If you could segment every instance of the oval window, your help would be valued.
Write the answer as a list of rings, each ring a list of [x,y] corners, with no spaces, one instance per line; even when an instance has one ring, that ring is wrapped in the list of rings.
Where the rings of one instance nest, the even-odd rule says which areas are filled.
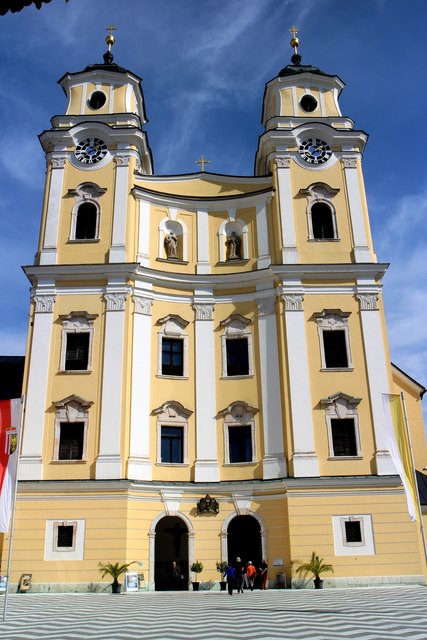
[[[301,99],[300,104],[301,108],[305,111],[308,112],[312,112],[317,109],[318,104],[316,99],[311,95],[304,95]]]

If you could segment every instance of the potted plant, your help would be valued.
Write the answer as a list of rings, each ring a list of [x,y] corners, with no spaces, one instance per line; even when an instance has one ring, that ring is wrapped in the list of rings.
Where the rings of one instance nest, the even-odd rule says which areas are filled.
[[[134,561],[129,563],[121,564],[119,562],[113,563],[108,563],[104,564],[100,562],[99,565],[99,570],[101,573],[103,578],[107,575],[114,579],[111,585],[112,589],[112,593],[117,594],[121,592],[121,585],[118,581],[118,579],[121,575],[126,573],[130,565],[134,564],[137,561]]]
[[[196,578],[203,570],[203,563],[199,561],[194,561],[196,562],[193,562],[190,568],[192,572],[196,574]],[[192,583],[193,587],[193,591],[198,591],[199,589],[199,585],[200,585],[199,581],[193,581]]]
[[[221,574],[221,578],[223,575],[228,566],[226,561],[217,561],[216,563],[216,567],[217,571]],[[227,583],[223,580],[220,580],[220,590],[221,590],[225,591]]]
[[[334,572],[333,566],[329,564],[324,563],[324,560],[321,558],[313,551],[310,561],[306,563],[301,564],[296,570],[297,573],[311,573],[314,577],[314,583],[315,589],[323,589],[323,579],[319,578],[322,573]]]

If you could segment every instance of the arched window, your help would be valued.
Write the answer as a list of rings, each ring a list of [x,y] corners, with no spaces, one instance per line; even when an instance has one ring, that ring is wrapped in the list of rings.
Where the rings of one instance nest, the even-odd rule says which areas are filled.
[[[315,202],[311,208],[311,217],[313,234],[313,238],[325,240],[330,239],[335,239],[335,234],[333,220],[333,214],[329,205],[324,202]]]
[[[97,236],[97,217],[98,211],[96,205],[91,202],[84,202],[78,207],[76,221],[75,239],[78,240],[95,239]]]

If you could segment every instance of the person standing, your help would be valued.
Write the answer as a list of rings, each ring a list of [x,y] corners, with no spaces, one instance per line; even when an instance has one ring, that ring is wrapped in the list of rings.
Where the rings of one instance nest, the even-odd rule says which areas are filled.
[[[259,568],[260,574],[260,590],[266,590],[267,588],[268,569],[268,565],[265,559],[263,559],[261,563]]]
[[[240,557],[237,557],[236,560],[235,564],[236,578],[236,583],[237,593],[243,593],[243,564]]]
[[[249,586],[251,591],[253,591],[254,587],[254,583],[256,575],[256,570],[251,561],[248,561],[246,572],[247,577]]]
[[[224,575],[225,580],[226,578],[229,596],[233,594],[233,589],[235,585],[236,577],[236,572],[234,568],[231,564],[232,563],[228,563],[227,569],[225,570]]]
[[[179,590],[182,588],[181,581],[181,572],[180,567],[176,561],[172,562],[171,574],[172,578],[173,590]]]

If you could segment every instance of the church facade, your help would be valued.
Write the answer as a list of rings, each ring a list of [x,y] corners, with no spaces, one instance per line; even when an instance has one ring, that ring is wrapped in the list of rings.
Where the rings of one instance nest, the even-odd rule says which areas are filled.
[[[115,63],[109,49],[103,61],[59,80],[67,98],[64,115],[55,116],[40,138],[47,162],[46,184],[36,262],[24,268],[32,288],[24,390],[26,401],[15,528],[12,583],[24,572],[32,572],[33,590],[88,590],[100,586],[99,562],[141,562],[147,589],[169,589],[172,561],[180,564],[185,589],[193,578],[190,568],[195,559],[204,564],[200,580],[209,588],[220,579],[215,563],[239,557],[256,565],[267,558],[270,586],[292,583],[298,563],[308,561],[313,550],[335,567],[329,585],[423,582],[424,562],[418,526],[410,520],[402,486],[385,443],[382,394],[405,392],[418,470],[427,462],[420,400],[424,388],[390,364],[381,290],[387,264],[378,263],[372,242],[361,161],[368,136],[340,112],[341,79],[302,63],[299,55],[265,86],[261,134],[252,178],[203,172],[176,176],[154,175],[147,137],[144,100],[139,77]]]

